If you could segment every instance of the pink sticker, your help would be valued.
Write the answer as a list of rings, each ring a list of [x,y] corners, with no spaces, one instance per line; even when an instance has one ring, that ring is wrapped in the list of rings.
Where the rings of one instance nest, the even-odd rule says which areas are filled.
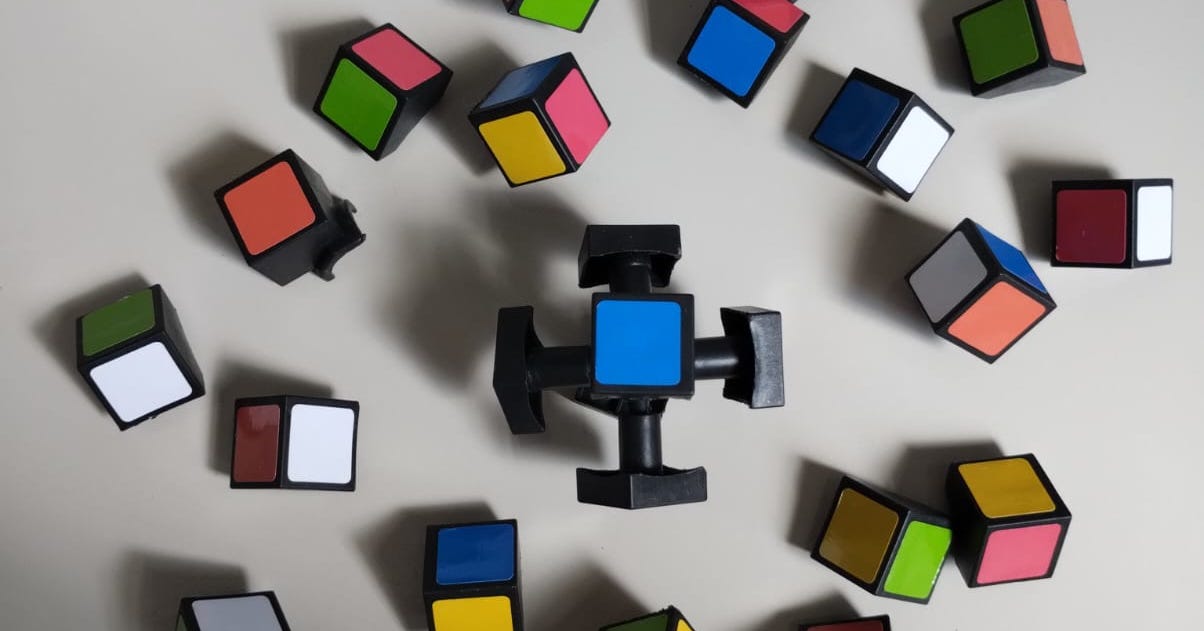
[[[804,11],[788,0],[734,0],[735,3],[751,13],[773,28],[782,33],[788,32],[805,15]]]
[[[582,164],[607,130],[610,124],[579,70],[573,69],[547,100],[545,105],[547,113],[559,134],[563,139],[576,163]]]
[[[1042,577],[1049,571],[1062,531],[1061,524],[1047,524],[1038,526],[1014,528],[994,531],[989,535],[977,579],[980,584],[986,584]]]
[[[352,51],[399,88],[403,90],[410,90],[437,75],[441,70],[441,66],[403,35],[393,29],[385,29],[352,45]]]

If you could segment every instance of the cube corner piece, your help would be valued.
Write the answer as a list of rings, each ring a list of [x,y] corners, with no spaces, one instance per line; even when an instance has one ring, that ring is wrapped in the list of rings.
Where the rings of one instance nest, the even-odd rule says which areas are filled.
[[[189,346],[176,311],[160,285],[153,285],[79,316],[76,321],[76,366],[85,382],[120,430],[124,431],[173,408],[203,396],[205,392],[203,376]]]

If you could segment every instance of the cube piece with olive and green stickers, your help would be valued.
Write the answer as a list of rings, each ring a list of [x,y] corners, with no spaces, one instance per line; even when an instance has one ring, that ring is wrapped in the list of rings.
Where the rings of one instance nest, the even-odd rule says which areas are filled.
[[[418,122],[442,98],[453,72],[391,24],[385,24],[339,47],[337,54],[313,110],[373,158],[379,160],[394,151]]]
[[[673,606],[669,607],[661,611],[642,616],[629,620],[602,627],[600,631],[694,631],[693,627],[689,624],[682,613]]]
[[[505,7],[509,13],[535,21],[572,31],[579,32],[583,31],[599,0],[503,0]]]
[[[949,550],[952,538],[952,524],[946,515],[917,501],[884,491],[844,475],[841,480],[818,540],[811,551],[813,558],[864,589],[876,595],[924,604],[928,602]]]
[[[291,631],[274,591],[252,593],[185,598],[181,600],[177,620],[176,631]]]
[[[992,0],[952,18],[963,58],[968,70],[972,95],[988,98],[1025,90],[1055,85],[1085,74],[1086,68],[1067,0]]]
[[[77,367],[86,382],[119,427],[123,431],[172,408],[204,395],[203,377],[189,348],[174,308],[159,285],[153,285],[77,318]]]

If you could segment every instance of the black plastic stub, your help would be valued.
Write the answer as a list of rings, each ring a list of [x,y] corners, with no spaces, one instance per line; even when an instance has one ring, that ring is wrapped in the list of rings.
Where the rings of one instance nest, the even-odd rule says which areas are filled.
[[[780,312],[754,307],[745,306],[720,309],[721,320],[727,339],[731,341],[737,356],[736,364],[738,368],[733,376],[725,380],[723,397],[744,403],[754,409],[785,406],[782,332]]]
[[[578,259],[580,288],[587,288],[609,284],[615,292],[639,291],[622,287],[616,287],[616,277],[622,276],[625,268],[636,262],[642,262],[648,268],[651,287],[664,287],[668,285],[673,268],[682,255],[680,228],[675,225],[592,225],[587,227]]]
[[[325,281],[334,280],[333,267],[343,256],[363,244],[366,238],[364,233],[360,230],[354,218],[357,209],[348,200],[336,198],[333,213],[334,220],[339,229],[337,237],[330,242],[315,261],[314,273]]]

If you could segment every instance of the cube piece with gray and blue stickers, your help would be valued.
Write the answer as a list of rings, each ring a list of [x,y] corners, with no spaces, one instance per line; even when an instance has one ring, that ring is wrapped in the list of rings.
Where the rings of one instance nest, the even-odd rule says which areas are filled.
[[[593,381],[591,387],[594,393],[609,396],[648,397],[691,397],[694,392],[694,319],[693,296],[688,294],[642,294],[598,293],[593,295],[592,322]]]
[[[711,0],[695,30],[679,58],[678,63],[734,101],[747,109],[795,40],[810,17],[790,0]]]
[[[203,377],[189,347],[176,312],[161,286],[153,285],[80,316],[76,321],[77,353],[77,369],[120,430],[124,431],[175,407],[202,396],[205,392]]]
[[[854,170],[905,200],[910,200],[954,132],[954,128],[914,93],[856,67],[849,76],[810,136],[812,142]]]
[[[176,627],[176,631],[291,631],[274,591],[186,598],[181,600]]]
[[[1057,307],[1049,292],[1025,256],[1020,250],[971,220],[966,218],[905,278],[936,333],[989,363],[993,363]]]
[[[521,577],[516,520],[495,521],[460,524],[427,526],[426,538],[423,594],[428,620],[428,628],[432,631],[462,631],[470,628],[476,631],[522,631]]]

